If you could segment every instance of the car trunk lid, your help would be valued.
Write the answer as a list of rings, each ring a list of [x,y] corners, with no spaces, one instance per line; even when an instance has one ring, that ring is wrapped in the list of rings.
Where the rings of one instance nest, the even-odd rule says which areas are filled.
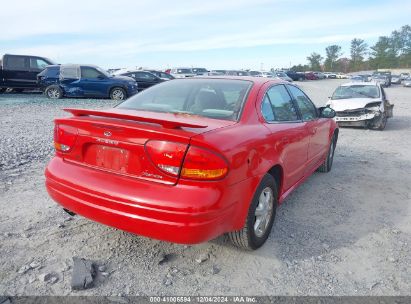
[[[64,109],[75,117],[56,119],[56,132],[62,135],[56,141],[66,138],[72,138],[63,132],[76,133],[75,139],[67,151],[57,151],[58,155],[67,161],[101,170],[134,178],[169,184],[175,184],[179,176],[174,176],[159,170],[147,152],[146,143],[151,140],[163,141],[182,144],[178,146],[187,149],[192,136],[231,125],[237,122],[206,118],[184,114],[162,113],[128,110],[112,109],[108,111],[102,111],[75,109]]]

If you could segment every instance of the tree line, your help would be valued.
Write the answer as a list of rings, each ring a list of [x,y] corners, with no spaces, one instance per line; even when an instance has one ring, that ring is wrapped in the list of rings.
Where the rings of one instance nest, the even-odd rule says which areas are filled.
[[[343,57],[342,47],[338,45],[330,45],[325,48],[325,59],[320,53],[312,52],[307,58],[308,64],[302,65],[301,64],[293,66],[291,69],[297,71],[328,71],[348,73],[364,70],[402,68],[411,68],[411,25],[404,25],[398,30],[394,30],[390,36],[380,36],[375,44],[370,47],[365,40],[358,38],[351,39],[350,53],[350,57]]]

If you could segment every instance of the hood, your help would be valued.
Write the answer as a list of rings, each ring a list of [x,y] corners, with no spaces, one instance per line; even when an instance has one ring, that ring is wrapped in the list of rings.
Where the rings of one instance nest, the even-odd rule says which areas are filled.
[[[351,110],[359,109],[364,108],[367,104],[375,102],[381,102],[380,98],[353,98],[349,99],[346,99],[328,100],[327,104],[333,109],[338,112],[340,111]]]

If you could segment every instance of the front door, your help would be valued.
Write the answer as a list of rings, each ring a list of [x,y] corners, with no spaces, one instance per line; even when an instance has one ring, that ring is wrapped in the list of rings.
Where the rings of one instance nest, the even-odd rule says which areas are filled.
[[[328,151],[329,141],[330,119],[319,118],[316,107],[304,92],[295,86],[291,85],[286,85],[298,106],[302,119],[305,123],[308,133],[310,137],[307,158],[306,174],[308,174],[316,168]]]
[[[309,136],[305,124],[299,117],[296,107],[284,85],[275,85],[268,89],[263,99],[261,109],[265,121],[265,125],[271,132],[270,141],[272,145],[273,154],[281,150],[280,161],[283,168],[284,178],[283,191],[287,191],[291,187],[297,183],[304,175],[305,171],[305,165],[307,161],[307,153],[309,142]]]
[[[81,66],[81,74],[80,85],[84,93],[84,96],[93,97],[108,97],[109,92],[108,92],[110,84],[109,78],[93,67]]]

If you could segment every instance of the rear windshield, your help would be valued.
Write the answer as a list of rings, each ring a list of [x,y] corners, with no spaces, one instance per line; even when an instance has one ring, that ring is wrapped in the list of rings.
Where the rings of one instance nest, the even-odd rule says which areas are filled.
[[[184,113],[190,115],[197,115],[216,119],[231,120],[235,121],[238,120],[245,98],[252,84],[251,81],[218,79],[184,79],[164,82],[143,91],[135,95],[116,107],[123,109],[158,112],[173,113]]]
[[[379,98],[380,94],[377,86],[369,85],[354,85],[352,86],[341,86],[336,89],[332,97],[333,100],[340,99],[361,98]]]

